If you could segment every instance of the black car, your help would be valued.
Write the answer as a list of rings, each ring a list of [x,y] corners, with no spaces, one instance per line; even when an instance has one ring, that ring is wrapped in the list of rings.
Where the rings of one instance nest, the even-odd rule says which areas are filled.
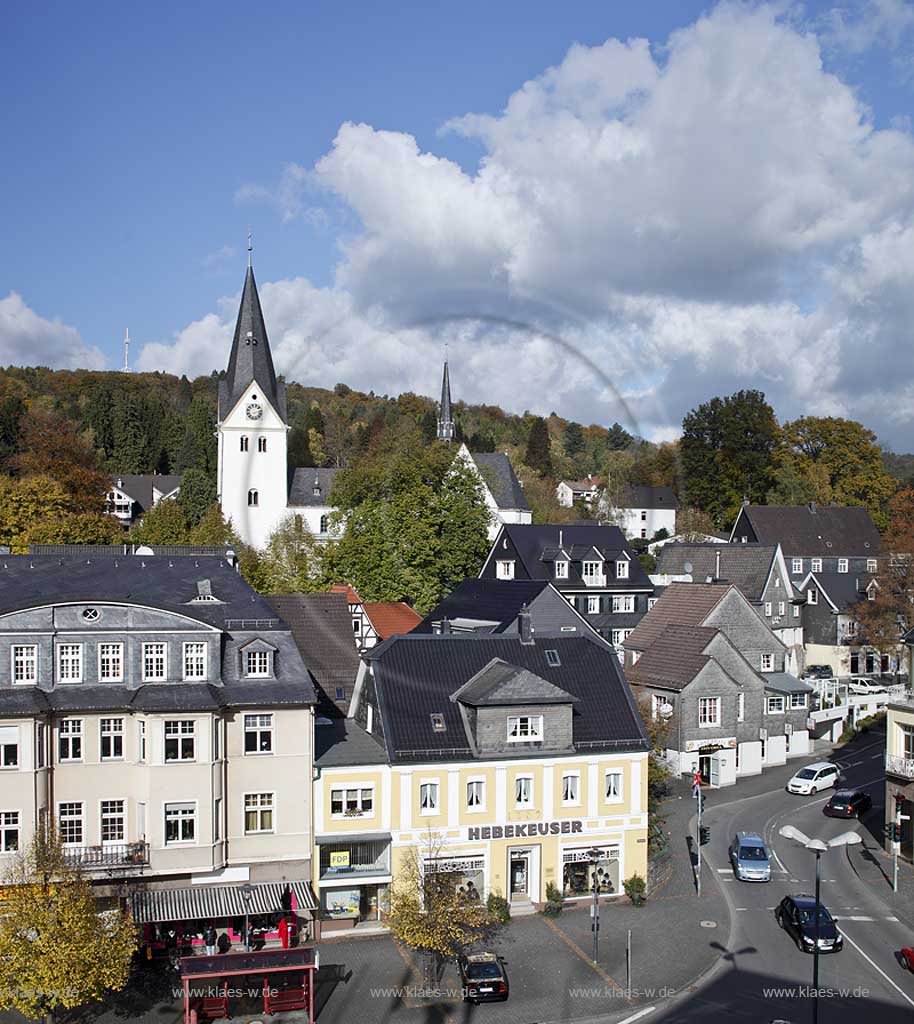
[[[841,789],[834,792],[829,801],[823,808],[823,813],[829,816],[845,818],[858,818],[872,807],[872,801],[869,795],[861,790],[855,790]]]
[[[826,665],[808,665],[803,675],[804,678],[817,678],[822,679],[827,678],[831,678],[834,674],[830,666]]]
[[[807,895],[785,896],[778,906],[775,915],[778,924],[793,937],[799,949],[805,952],[813,952],[816,944],[815,939],[816,934],[815,897]],[[819,953],[839,952],[843,946],[843,938],[834,920],[824,905],[819,903]]]
[[[458,965],[464,1001],[475,1003],[486,1001],[506,1001],[509,995],[509,985],[503,958],[493,952],[482,952],[463,955],[458,958]]]

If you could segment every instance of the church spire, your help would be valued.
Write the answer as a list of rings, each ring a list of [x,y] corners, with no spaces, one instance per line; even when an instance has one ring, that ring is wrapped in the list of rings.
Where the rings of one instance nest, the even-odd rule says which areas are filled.
[[[249,234],[248,250],[249,260],[226,376],[220,388],[220,418],[228,413],[251,383],[256,382],[263,396],[282,417],[285,411],[281,406],[278,386],[252,265],[252,242]]]
[[[437,427],[437,440],[449,442],[455,438],[455,425],[452,417],[448,362],[446,357],[444,363],[441,397]]]

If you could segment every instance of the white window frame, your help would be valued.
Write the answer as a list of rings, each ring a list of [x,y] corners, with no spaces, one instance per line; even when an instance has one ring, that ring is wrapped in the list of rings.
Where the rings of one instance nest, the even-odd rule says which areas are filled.
[[[10,659],[10,678],[14,685],[23,685],[34,684],[38,682],[38,666],[39,650],[38,645],[30,644],[15,644],[11,646]],[[22,671],[21,677],[17,677],[17,669]]]
[[[98,644],[97,657],[98,681],[111,682],[124,682],[124,644],[120,642],[105,642]],[[103,674],[103,659],[108,659],[110,672],[110,661],[114,659],[118,671],[114,674]]]
[[[627,614],[634,613],[635,609],[635,595],[614,595],[612,599],[612,609],[613,613],[622,613]]]
[[[419,785],[419,793],[420,815],[425,816],[433,816],[440,813],[440,781],[437,779],[422,779]]]
[[[585,583],[592,583],[598,585],[604,581],[603,563],[597,560],[587,560],[582,562],[582,578]]]
[[[198,844],[197,816],[197,801],[174,801],[163,802],[163,845],[168,847],[179,846],[190,846]],[[179,839],[168,839],[168,826],[170,817],[178,823]],[[193,835],[190,839],[180,837],[183,831],[182,824],[187,821],[192,822]]]
[[[333,785],[330,790],[330,806],[332,819],[340,819],[365,816],[374,817],[376,804],[375,797],[375,786],[373,782],[357,781],[353,783],[345,783],[341,785]],[[338,802],[341,810],[333,811],[334,802]],[[334,794],[340,794],[339,800],[335,801]],[[350,794],[354,794],[354,799],[350,800]],[[350,802],[354,803],[354,807],[349,806]],[[368,793],[367,802],[364,796]]]
[[[837,563],[837,573],[847,573],[849,570],[849,562],[847,558],[838,558]]]
[[[604,803],[620,803],[624,801],[624,782],[623,771],[618,768],[607,769],[604,773]]]
[[[272,675],[272,652],[267,650],[245,651],[245,675],[250,678],[270,678]]]
[[[874,573],[878,571],[878,559],[867,559],[867,572]]]
[[[785,699],[783,695],[772,695],[766,697],[766,715],[784,714],[785,710]]]
[[[262,756],[273,755],[275,748],[275,725],[272,713],[245,713],[243,720],[244,744],[244,756]],[[257,735],[256,749],[252,750],[247,749],[247,735]],[[263,748],[262,740],[265,735],[269,735],[269,748]]]
[[[792,605],[793,611],[793,617],[797,619],[800,615],[800,606],[796,604]]]
[[[208,643],[200,641],[185,641],[182,645],[182,677],[184,681],[206,681],[208,674]],[[197,668],[197,664],[202,654],[202,674],[188,672],[188,668]],[[189,650],[202,647],[202,652]]]
[[[611,629],[611,641],[612,645],[618,647],[623,643],[625,630],[619,628]]]
[[[243,822],[245,835],[276,834],[276,796],[275,791],[243,793]],[[256,814],[258,824],[257,828],[248,828],[248,813]],[[262,827],[264,813],[269,813],[270,827],[266,828]]]
[[[163,763],[168,764],[194,763],[196,759],[196,721],[192,719],[166,719],[163,723]],[[168,757],[168,750],[169,744],[176,745],[177,757]],[[185,756],[185,742],[190,739],[190,756]]]
[[[807,600],[809,605],[818,605],[818,591],[814,588],[810,588],[807,593]]]
[[[600,614],[600,597],[597,595],[587,595],[587,614]]]
[[[554,575],[556,579],[560,579],[567,580],[569,571],[569,562],[566,560],[556,560],[554,564]]]
[[[515,793],[514,804],[515,809],[531,809],[535,807],[534,796],[534,779],[531,773],[522,772],[515,775],[514,780],[514,789]],[[526,800],[521,798],[526,796]]]
[[[783,616],[786,611],[786,603],[782,601],[778,603],[778,615]]]
[[[510,743],[515,742],[532,742],[543,741],[543,715],[522,715],[520,716],[508,716],[506,725],[507,729],[506,741]],[[512,731],[512,723],[516,724]],[[526,726],[521,725],[526,722]]]
[[[765,602],[764,607],[764,613],[767,618],[772,616],[772,602]]]
[[[649,597],[647,603],[647,608],[649,612],[652,609],[659,599],[655,597]]]
[[[808,694],[804,692],[799,693],[795,692],[790,694],[790,710],[805,709],[808,707]]]
[[[579,806],[581,802],[581,775],[578,769],[573,771],[564,771],[562,775],[562,806]],[[566,782],[572,783],[571,789],[574,790],[570,796],[566,796]]]
[[[0,852],[5,853],[18,852],[21,848],[21,813],[17,810],[0,811]],[[11,843],[7,837],[14,834],[15,838]]]
[[[496,560],[496,578],[503,580],[514,580],[515,565],[514,560]]]
[[[168,646],[167,642],[156,641],[143,643],[142,657],[143,655],[142,677],[144,682],[157,681],[165,681],[168,677]],[[154,669],[158,667],[158,662],[161,657],[161,673],[150,672],[150,666]]]
[[[745,719],[745,692],[739,692],[737,696],[737,722],[743,722]]]
[[[140,718],[137,722],[137,761],[140,763],[145,763],[147,755],[147,738],[146,721]]]
[[[774,672],[774,655],[768,651],[760,654],[760,671],[765,672]]]
[[[466,781],[466,809],[468,813],[483,813],[486,809],[486,781],[485,777],[479,776],[471,776]],[[471,796],[475,793],[475,797]]]
[[[59,683],[79,683],[83,681],[84,674],[83,667],[83,645],[79,643],[68,643],[57,644],[57,678]],[[72,668],[70,661],[75,658],[77,675],[64,675],[63,670],[65,659],[65,650],[68,668]]]
[[[629,562],[625,559],[616,560],[616,579],[629,579]]]
[[[125,757],[124,741],[125,737],[124,718],[115,716],[107,716],[100,719],[99,724],[99,760],[104,762],[111,761],[123,761]],[[110,740],[110,753],[106,756],[103,752],[105,738]],[[115,740],[120,738],[120,754],[113,753],[116,746]],[[106,722],[110,724],[106,730]]]
[[[822,570],[822,558],[812,558],[810,564],[810,571],[814,573],[821,572]]]
[[[83,719],[79,718],[63,718],[58,725],[58,754],[57,759],[59,764],[79,763],[83,761],[83,742],[84,738]],[[68,752],[72,754],[74,740],[79,740],[79,756],[63,756],[63,745],[65,742]]]
[[[721,702],[720,697],[698,697],[698,724],[699,728],[719,728],[721,723]]]
[[[792,558],[792,574],[798,574],[802,573],[803,569],[803,558]]]
[[[126,843],[127,817],[127,809],[126,800],[121,798],[99,800],[99,837],[102,845],[114,845]],[[105,837],[105,828],[106,820],[110,823],[120,823],[119,835]],[[112,806],[120,804],[120,810],[109,809],[106,813],[105,808],[107,804]]]
[[[651,716],[655,721],[659,716],[659,712],[662,707],[669,706],[672,710],[674,707],[673,702],[667,696],[660,694],[651,694]]]
[[[85,805],[83,801],[62,801],[57,804],[57,826],[63,847],[77,848],[86,845],[85,838]],[[79,833],[77,839],[66,839],[66,827],[78,824]]]

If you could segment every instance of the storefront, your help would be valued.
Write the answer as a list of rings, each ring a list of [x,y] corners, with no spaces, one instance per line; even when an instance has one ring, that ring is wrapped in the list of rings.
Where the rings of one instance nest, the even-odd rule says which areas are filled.
[[[617,844],[562,850],[562,893],[567,898],[579,898],[593,894],[595,877],[600,894],[612,895],[621,892],[620,865],[620,849]],[[599,851],[599,855],[595,858],[593,850]]]
[[[385,909],[390,881],[390,834],[375,833],[363,835],[317,837],[320,870],[319,879],[319,905],[322,920],[327,923],[338,922],[338,927],[350,927],[363,921],[379,921]]]
[[[486,860],[484,856],[451,856],[447,857],[424,857],[422,864],[424,872],[450,876],[449,880],[457,892],[471,901],[476,902],[484,900],[487,896],[486,881]]]

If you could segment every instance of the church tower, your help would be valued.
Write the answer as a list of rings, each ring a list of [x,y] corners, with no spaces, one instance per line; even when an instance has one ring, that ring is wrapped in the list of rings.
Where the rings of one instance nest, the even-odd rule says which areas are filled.
[[[437,429],[437,440],[449,442],[455,438],[455,425],[452,417],[448,362],[445,360],[444,365],[441,398],[439,410]]]
[[[251,245],[249,237],[249,261],[226,375],[219,387],[218,412],[218,493],[222,512],[246,543],[261,549],[286,514],[288,501],[286,404],[284,383],[277,381],[252,266]]]

